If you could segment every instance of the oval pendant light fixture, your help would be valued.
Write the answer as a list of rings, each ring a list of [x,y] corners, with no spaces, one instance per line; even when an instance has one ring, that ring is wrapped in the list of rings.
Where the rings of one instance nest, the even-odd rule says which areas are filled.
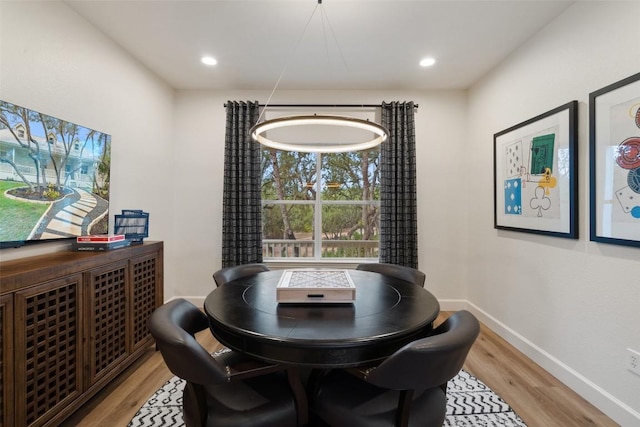
[[[262,117],[286,70],[286,66],[280,76],[256,124],[250,130],[251,137],[257,142],[268,147],[285,151],[335,153],[366,150],[375,147],[389,138],[389,131],[381,125],[370,121],[352,117],[333,115],[305,115],[280,117],[260,122]],[[278,141],[267,136],[266,131],[288,127],[299,126],[314,126],[317,125],[359,129],[374,135],[364,141],[350,142],[342,140],[336,141],[318,141],[310,143],[302,142],[292,142]],[[303,32],[303,37],[318,7],[322,8],[322,0],[317,0],[317,4]],[[326,15],[322,9],[323,20]]]
[[[268,147],[286,151],[334,153],[366,150],[377,146],[388,138],[388,131],[382,126],[376,123],[361,119],[351,117],[331,115],[301,115],[299,116],[288,116],[271,119],[255,125],[251,129],[251,135],[254,140]],[[265,133],[270,130],[294,126],[313,126],[315,125],[345,127],[358,129],[371,133],[376,136],[368,140],[355,142],[335,141],[315,141],[311,143],[298,142],[294,143],[274,140],[267,137]]]

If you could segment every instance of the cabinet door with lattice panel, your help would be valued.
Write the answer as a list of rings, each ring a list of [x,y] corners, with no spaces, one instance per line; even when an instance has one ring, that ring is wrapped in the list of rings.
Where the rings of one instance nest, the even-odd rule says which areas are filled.
[[[15,317],[14,331],[15,353],[15,379],[22,379],[15,384],[15,426],[41,426],[49,421],[82,393],[83,378],[82,369],[83,364],[81,315],[82,309],[82,274],[76,274],[16,292],[14,301]]]
[[[126,359],[129,352],[127,344],[127,313],[128,309],[127,286],[128,262],[124,261],[87,272],[87,299],[86,320],[88,331],[87,359],[89,363],[89,370],[88,387],[105,378],[109,378],[118,372],[117,366]]]
[[[13,417],[14,413],[13,368],[13,312],[12,308],[13,296],[11,295],[0,296],[0,427],[8,427],[14,425]]]
[[[132,317],[131,326],[132,330],[130,334],[132,352],[136,351],[152,341],[152,337],[147,326],[147,321],[154,309],[163,303],[162,298],[162,263],[157,254],[150,254],[152,255],[135,258],[130,261],[130,290],[131,294],[130,299],[132,303]]]

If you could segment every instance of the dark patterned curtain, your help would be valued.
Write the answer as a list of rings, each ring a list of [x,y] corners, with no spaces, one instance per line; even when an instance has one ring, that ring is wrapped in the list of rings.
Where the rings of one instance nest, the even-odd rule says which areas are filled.
[[[381,181],[380,254],[380,262],[390,263],[418,269],[417,214],[415,131],[414,102],[392,102],[382,104],[382,125],[388,129],[390,134],[389,139],[381,145],[381,154],[380,177]]]
[[[226,105],[226,124],[224,170],[223,199],[222,267],[233,266],[250,263],[262,263],[261,176],[260,158],[261,154],[260,144],[252,140],[249,131],[259,118],[259,102],[244,102],[228,101]]]

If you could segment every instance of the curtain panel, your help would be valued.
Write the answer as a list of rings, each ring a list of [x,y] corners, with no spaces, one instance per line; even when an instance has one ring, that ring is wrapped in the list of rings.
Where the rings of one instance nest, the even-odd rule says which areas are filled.
[[[391,102],[382,104],[381,111],[381,124],[389,130],[389,138],[381,146],[380,176],[381,182],[380,250],[380,262],[396,264],[418,269],[417,212],[415,119],[414,102]]]
[[[260,145],[251,139],[250,129],[259,120],[259,102],[247,102],[227,101],[226,106],[226,124],[224,166],[222,236],[222,267],[227,267],[250,263],[262,263],[262,226]]]

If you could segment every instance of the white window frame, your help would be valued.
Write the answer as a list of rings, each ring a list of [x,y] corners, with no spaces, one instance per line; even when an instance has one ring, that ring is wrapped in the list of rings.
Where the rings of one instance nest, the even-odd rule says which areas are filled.
[[[313,204],[314,208],[314,230],[318,230],[319,240],[314,234],[314,258],[264,258],[264,263],[278,268],[314,266],[352,268],[361,263],[372,262],[378,262],[380,258],[336,258],[330,257],[322,259],[322,199],[317,198],[320,191],[316,191],[316,201],[276,200],[270,200],[266,203],[263,199],[263,204]],[[271,119],[276,117],[300,114],[330,114],[352,116],[364,119],[369,119],[379,122],[381,112],[379,107],[341,107],[333,105],[329,105],[325,107],[312,106],[270,107],[268,111],[263,111],[264,119]],[[380,201],[352,200],[354,201],[329,201],[323,204],[345,204],[353,205],[357,204],[364,205],[374,203],[380,204]],[[321,185],[322,159],[319,155],[316,166],[317,185]],[[317,155],[322,153],[313,153]]]

